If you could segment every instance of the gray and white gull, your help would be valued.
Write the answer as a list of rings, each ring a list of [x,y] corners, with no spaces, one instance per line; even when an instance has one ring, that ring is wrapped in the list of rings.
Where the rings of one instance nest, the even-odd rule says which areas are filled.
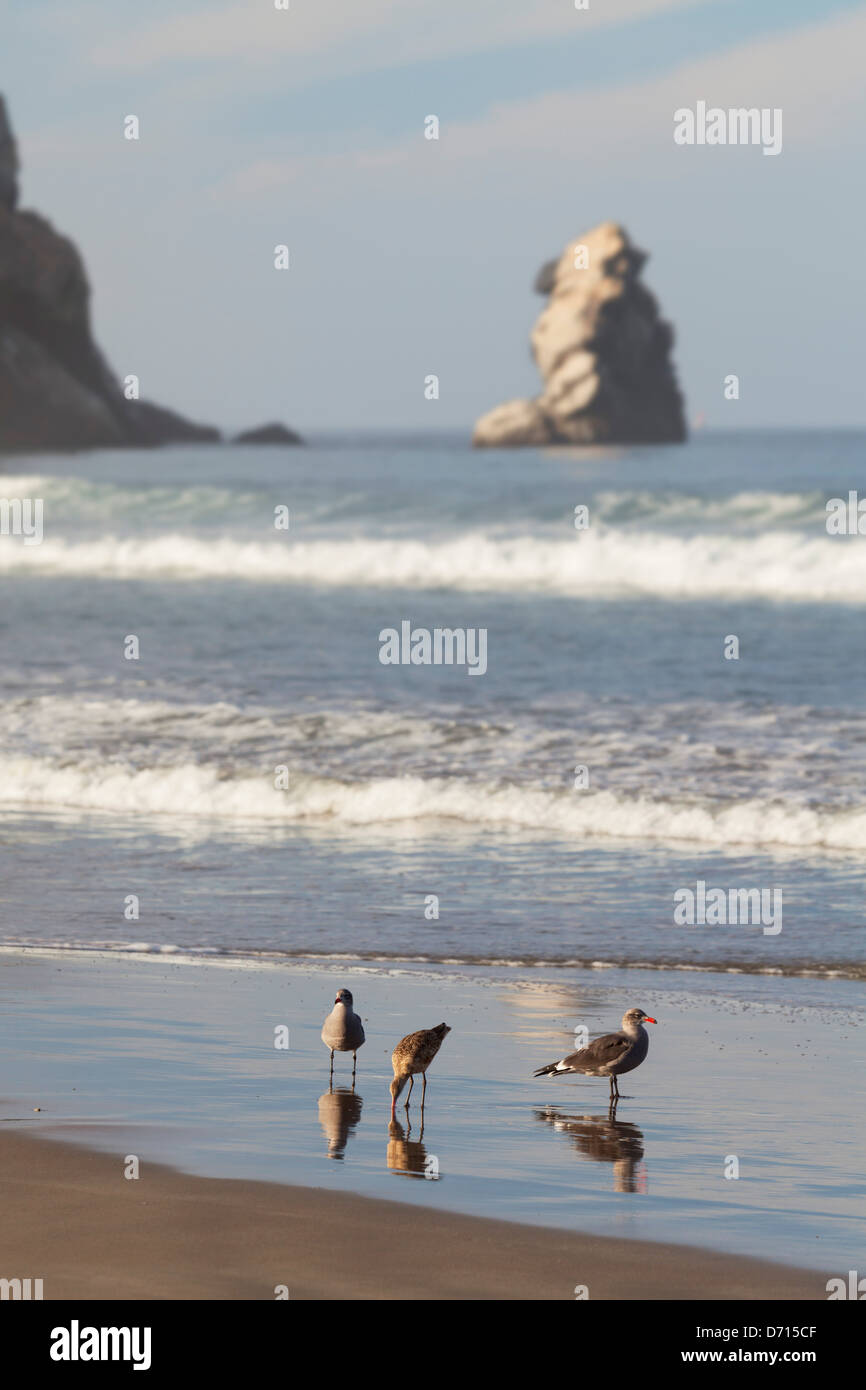
[[[584,1075],[610,1078],[610,1104],[619,1099],[618,1076],[637,1068],[647,1057],[650,1037],[642,1024],[658,1022],[639,1008],[631,1008],[623,1015],[621,1031],[608,1034],[596,1039],[587,1046],[534,1072],[535,1077],[550,1075]]]
[[[325,1020],[321,1034],[322,1040],[331,1051],[331,1078],[333,1078],[334,1056],[335,1051],[353,1052],[353,1083],[355,1078],[357,1050],[365,1043],[365,1033],[360,1017],[354,1012],[352,993],[344,988],[337,991],[333,1009]]]

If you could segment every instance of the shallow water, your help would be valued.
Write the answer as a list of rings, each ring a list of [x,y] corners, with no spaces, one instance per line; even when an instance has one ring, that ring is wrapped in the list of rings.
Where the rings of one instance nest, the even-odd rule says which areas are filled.
[[[797,1002],[777,998],[779,981],[750,979],[744,1002],[741,977],[683,976],[635,972],[515,973],[371,967],[334,969],[172,963],[152,957],[127,963],[110,958],[0,955],[0,1048],[6,1059],[1,1122],[26,1126],[141,1160],[143,1182],[148,1162],[167,1162],[191,1171],[328,1187],[530,1223],[736,1251],[843,1274],[856,1266],[863,1249],[863,1069],[851,1060],[862,1055],[865,1020],[858,986],[841,981],[796,980]],[[621,1081],[622,1101],[611,1120],[605,1080],[533,1080],[532,1069],[570,1050],[578,1023],[596,1033],[617,1025],[624,1008],[638,1002],[657,1018],[646,1063]],[[452,1029],[431,1069],[423,1125],[416,1088],[408,1118],[389,1128],[389,1053],[400,1035],[445,1020]],[[350,986],[367,1031],[353,1094],[349,1057],[337,1057],[334,1092],[328,1087],[328,1054],[318,1035],[336,983]],[[274,1028],[289,1026],[290,1048],[274,1049]]]

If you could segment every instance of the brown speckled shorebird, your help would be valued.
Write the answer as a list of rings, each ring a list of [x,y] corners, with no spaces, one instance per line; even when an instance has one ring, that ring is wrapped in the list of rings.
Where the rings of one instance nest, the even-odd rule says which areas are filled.
[[[431,1029],[414,1032],[403,1038],[392,1054],[394,1078],[389,1089],[392,1097],[391,1118],[395,1118],[396,1101],[409,1079],[410,1085],[409,1093],[404,1108],[409,1109],[409,1101],[414,1083],[414,1074],[423,1074],[422,1109],[426,1092],[426,1071],[434,1059],[445,1037],[452,1030],[444,1022]]]

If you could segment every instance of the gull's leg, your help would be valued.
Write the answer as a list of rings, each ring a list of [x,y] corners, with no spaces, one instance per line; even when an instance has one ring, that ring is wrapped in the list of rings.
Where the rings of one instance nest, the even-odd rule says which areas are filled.
[[[410,1083],[409,1090],[405,1104],[405,1107],[408,1111],[409,1107],[409,1102],[414,1084],[414,1075],[410,1075]]]
[[[426,1072],[423,1073],[422,1101],[421,1100],[422,1112],[425,1102],[426,1089],[427,1081],[426,1076]]]
[[[355,1050],[353,1053],[353,1068],[352,1079],[353,1087],[355,1082],[356,1070],[357,1053]]]
[[[334,1062],[334,1049],[331,1049],[330,1054],[330,1083],[332,1084],[333,1080]]]

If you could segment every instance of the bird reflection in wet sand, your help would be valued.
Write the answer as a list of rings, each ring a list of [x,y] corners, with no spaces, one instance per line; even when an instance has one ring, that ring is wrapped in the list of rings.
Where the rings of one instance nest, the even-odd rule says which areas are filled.
[[[335,1089],[331,1088],[318,1099],[318,1118],[328,1142],[328,1157],[339,1160],[343,1159],[347,1143],[360,1119],[363,1101],[361,1097],[355,1093],[354,1089],[340,1088]]]
[[[422,1121],[417,1138],[411,1139],[412,1128],[410,1123],[406,1129],[396,1119],[391,1121],[388,1126],[389,1140],[387,1148],[387,1167],[401,1175],[434,1179],[439,1178],[438,1158],[434,1155],[428,1155],[423,1142],[424,1127],[422,1111]]]
[[[613,1111],[604,1116],[572,1115],[562,1112],[552,1105],[534,1112],[536,1118],[571,1138],[576,1149],[582,1156],[598,1162],[613,1164],[614,1191],[626,1193],[645,1193],[647,1189],[646,1165],[641,1162],[644,1152],[642,1131],[634,1124],[617,1120]]]

